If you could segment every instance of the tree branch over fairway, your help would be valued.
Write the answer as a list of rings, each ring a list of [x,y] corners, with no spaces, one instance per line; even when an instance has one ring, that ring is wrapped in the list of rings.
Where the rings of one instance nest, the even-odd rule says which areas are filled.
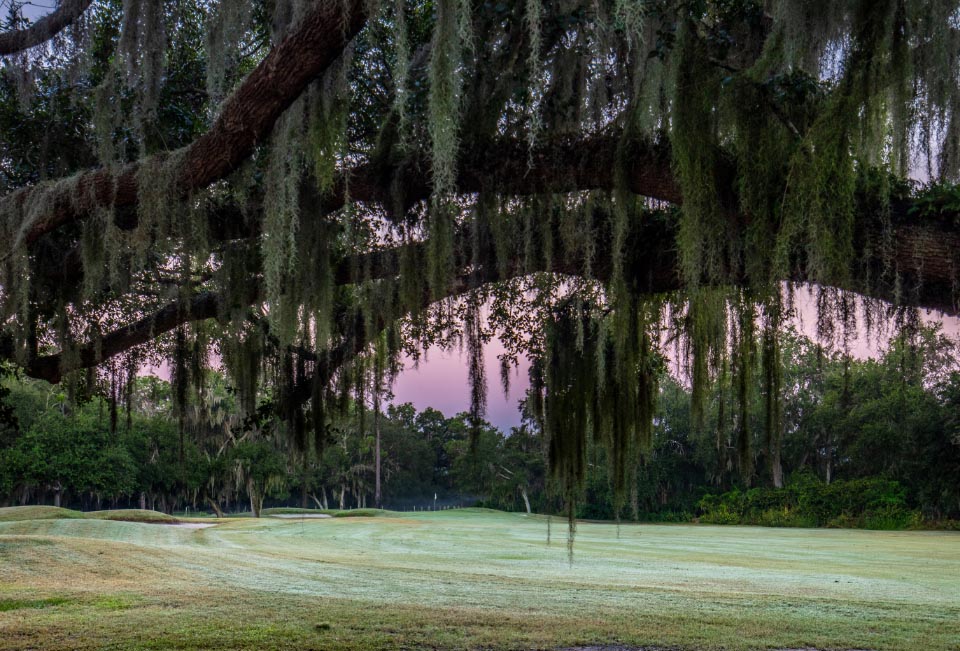
[[[282,40],[250,74],[226,102],[210,130],[189,146],[171,154],[160,155],[124,166],[118,172],[104,168],[82,173],[73,178],[26,187],[0,199],[0,214],[15,215],[18,227],[11,229],[16,238],[8,244],[11,250],[23,244],[31,244],[40,237],[70,222],[86,218],[102,207],[123,208],[137,204],[139,187],[138,172],[142,169],[154,171],[172,163],[175,169],[165,172],[174,178],[172,199],[182,199],[192,191],[203,188],[233,172],[269,134],[275,122],[312,81],[342,54],[347,43],[360,31],[366,20],[366,0],[351,0],[344,3],[316,0],[310,10],[291,33]]]
[[[73,370],[95,367],[109,359],[140,345],[153,340],[183,324],[223,316],[228,310],[239,307],[244,308],[256,302],[259,292],[257,284],[251,284],[249,296],[242,306],[226,305],[223,296],[214,292],[203,292],[191,298],[173,301],[152,314],[102,337],[99,341],[86,344],[76,351],[79,362]],[[24,369],[25,375],[57,384],[62,378],[62,355],[58,353],[35,358]]]
[[[63,0],[55,10],[39,19],[27,28],[0,33],[0,57],[18,53],[46,42],[68,27],[87,10],[93,0]]]
[[[893,206],[893,258],[899,277],[883,279],[884,259],[875,228],[877,217],[866,213],[858,217],[865,247],[876,252],[859,273],[841,288],[898,305],[918,306],[956,314],[955,288],[952,283],[960,254],[960,233],[951,217],[920,219],[911,217],[908,202]],[[523,144],[504,140],[484,149],[494,155],[466,154],[458,179],[458,190],[465,192],[487,191],[509,195],[561,189],[568,191],[612,188],[613,180],[607,169],[614,164],[615,139],[600,138],[588,141],[544,144],[535,151],[534,163],[528,166],[528,152]],[[634,287],[650,295],[682,289],[676,248],[677,222],[666,218],[655,221],[633,221],[628,225],[626,270]],[[207,291],[195,298],[171,303],[152,314],[105,336],[100,344],[88,343],[81,350],[79,368],[88,368],[153,339],[185,323],[213,318],[241,305],[224,306],[221,295]],[[579,276],[584,265],[579,253],[567,250],[563,238],[557,236],[550,246],[556,252],[549,267],[526,268],[518,257],[501,265],[509,271],[504,277],[492,272],[500,263],[492,246],[485,246],[475,253],[480,269],[471,275],[464,268],[440,298],[424,293],[419,308],[426,308],[432,301],[464,294],[488,283],[508,280],[537,271]],[[430,242],[417,242],[390,248],[380,248],[338,261],[333,271],[337,287],[375,280],[394,280],[401,274],[399,260],[406,256],[425,261]],[[373,164],[364,164],[350,173],[351,199],[368,202],[387,202],[391,176],[398,175],[408,206],[429,198],[431,189],[413,164],[387,172]],[[630,189],[639,195],[682,204],[682,200],[666,162],[669,157],[662,148],[636,146],[637,155],[631,164]],[[322,198],[310,183],[303,197],[302,211],[314,219],[343,206],[344,195],[340,192]],[[329,351],[317,351],[329,376],[350,357],[362,352],[370,342],[355,338]],[[224,221],[236,221],[243,212],[237,205],[220,206],[211,216],[211,232],[221,232],[226,239],[257,237],[260,233],[224,228]],[[37,357],[24,370],[30,376],[54,382],[60,381],[60,354]],[[613,254],[609,238],[599,240],[591,271],[595,279],[609,281]],[[262,301],[261,279],[252,277],[242,307]],[[800,283],[809,281],[801,265],[781,281]],[[470,234],[460,233],[454,249],[465,252],[472,244]],[[291,397],[302,402],[311,396],[305,383]],[[480,231],[489,232],[489,224],[479,224]],[[389,325],[385,322],[377,322],[378,331]]]

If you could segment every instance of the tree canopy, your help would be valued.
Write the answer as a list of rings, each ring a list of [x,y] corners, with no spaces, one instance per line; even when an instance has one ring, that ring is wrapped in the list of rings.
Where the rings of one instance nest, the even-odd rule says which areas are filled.
[[[182,428],[189,405],[202,405],[206,366],[219,354],[245,415],[277,414],[300,450],[322,449],[333,414],[353,399],[384,393],[403,350],[414,354],[428,344],[462,341],[470,353],[472,413],[482,416],[486,384],[479,350],[494,328],[509,345],[505,368],[522,352],[534,358],[532,410],[550,436],[550,467],[569,495],[584,481],[584,450],[590,436],[607,444],[617,494],[650,433],[666,346],[681,349],[693,390],[692,418],[699,428],[707,422],[711,386],[726,386],[737,398],[733,416],[741,447],[750,440],[754,374],[760,373],[766,440],[780,441],[783,423],[780,331],[795,283],[816,284],[822,333],[842,340],[860,311],[871,324],[892,318],[909,327],[911,306],[954,310],[958,286],[960,139],[960,2],[924,0],[63,0],[51,14],[31,24],[14,3],[0,33],[0,247],[2,301],[0,353],[30,376],[64,384],[70,396],[98,392],[122,403],[144,361],[169,360]]]

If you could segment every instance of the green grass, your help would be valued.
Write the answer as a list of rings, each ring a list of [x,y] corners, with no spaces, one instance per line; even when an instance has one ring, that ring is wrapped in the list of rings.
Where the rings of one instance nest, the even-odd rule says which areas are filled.
[[[521,649],[607,644],[732,650],[793,648],[956,651],[960,646],[960,535],[950,532],[892,532],[667,525],[616,525],[580,523],[573,566],[568,565],[564,522],[553,519],[553,543],[546,544],[546,518],[468,509],[378,517],[295,520],[236,518],[202,530],[76,518],[0,522],[0,604],[62,599],[44,606],[0,610],[0,649],[44,648],[179,649]]]
[[[52,597],[43,599],[0,599],[0,612],[25,609],[37,609],[61,605],[69,602],[69,599],[62,597]]]
[[[59,507],[47,506],[23,506],[21,507],[6,507],[0,508],[0,523],[7,522],[42,520],[77,519],[90,519],[150,523],[175,524],[181,520],[163,513],[149,510],[129,509],[106,510],[87,512],[81,512]]]
[[[123,509],[121,510],[108,510],[88,512],[83,515],[87,518],[104,520],[147,523],[174,524],[181,521],[167,514],[155,511],[135,509]]]
[[[18,507],[4,507],[0,508],[0,522],[18,521],[25,520],[39,520],[73,518],[84,518],[83,513],[64,508],[49,506],[22,506]]]
[[[288,507],[271,508],[263,509],[262,514],[267,516],[272,515],[315,514],[320,514],[329,515],[333,517],[370,517],[393,516],[400,515],[399,513],[385,510],[368,508],[339,510],[335,509],[319,509]]]

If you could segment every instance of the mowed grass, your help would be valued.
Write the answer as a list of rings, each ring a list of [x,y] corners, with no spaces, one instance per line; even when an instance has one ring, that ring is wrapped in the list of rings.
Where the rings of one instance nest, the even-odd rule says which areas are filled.
[[[164,513],[149,510],[129,509],[106,510],[86,512],[81,512],[59,507],[47,506],[25,506],[21,507],[0,507],[0,523],[6,522],[59,519],[93,519],[135,522],[174,524],[180,521],[176,518]]]
[[[0,522],[0,649],[461,649],[522,649],[614,644],[692,649],[960,649],[960,534],[945,532],[890,532],[669,525],[579,524],[573,565],[568,564],[564,522],[554,519],[548,546],[546,518],[468,509],[460,511],[303,520],[233,518],[203,530],[134,522],[70,518]]]

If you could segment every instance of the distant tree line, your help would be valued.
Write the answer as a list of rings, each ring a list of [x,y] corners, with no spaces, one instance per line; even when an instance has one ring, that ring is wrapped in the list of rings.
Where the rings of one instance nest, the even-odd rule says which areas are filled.
[[[563,498],[547,472],[547,448],[535,415],[525,404],[523,424],[504,433],[485,422],[473,423],[466,412],[449,418],[431,408],[418,412],[411,404],[387,405],[381,414],[357,402],[330,429],[324,448],[305,455],[273,418],[239,419],[235,395],[222,376],[211,372],[202,394],[203,402],[177,414],[169,383],[154,377],[139,377],[129,396],[72,398],[47,383],[8,377],[3,384],[0,438],[0,504],[44,503],[90,509],[130,506],[172,512],[186,509],[259,514],[264,504],[336,509],[375,507],[376,445],[379,437],[382,506],[403,509],[479,504],[509,510],[562,512]],[[863,360],[832,352],[794,333],[783,337],[781,441],[770,441],[763,424],[765,404],[757,390],[745,424],[736,421],[732,388],[717,384],[709,398],[706,425],[697,429],[690,420],[690,390],[671,375],[662,377],[652,450],[637,453],[627,503],[616,504],[603,445],[596,441],[588,446],[588,471],[577,513],[585,518],[807,526],[861,526],[884,528],[927,526],[960,518],[960,374],[955,367],[952,344],[936,330],[917,329],[912,336],[895,338],[881,358]],[[753,433],[745,450],[738,427]]]

